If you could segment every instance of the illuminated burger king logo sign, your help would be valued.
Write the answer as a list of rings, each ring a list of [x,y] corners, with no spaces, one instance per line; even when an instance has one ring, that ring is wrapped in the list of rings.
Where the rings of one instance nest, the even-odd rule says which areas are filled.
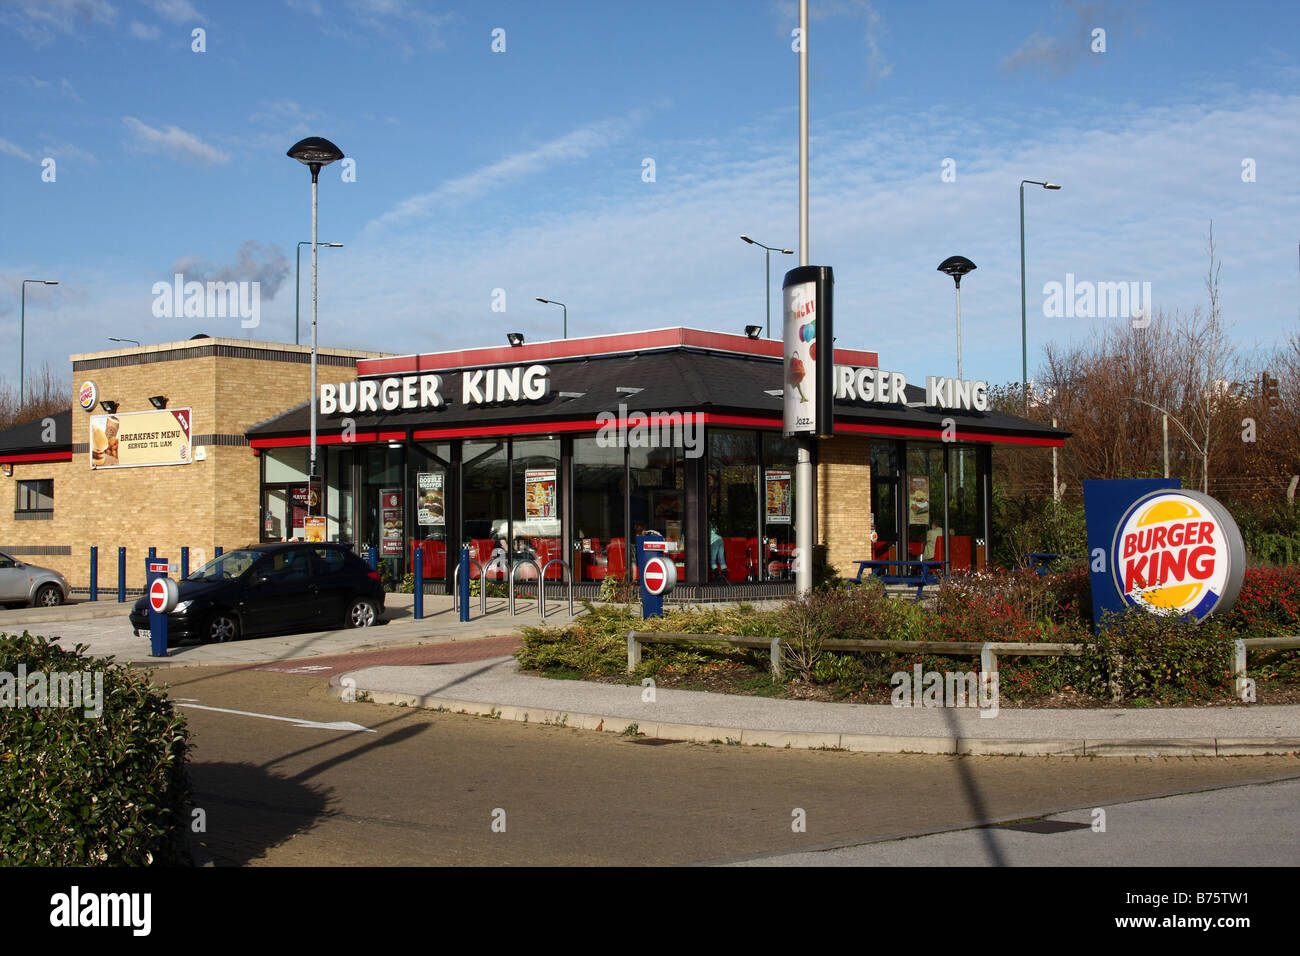
[[[1232,606],[1241,588],[1245,566],[1244,542],[1235,521],[1223,506],[1211,497],[1194,491],[1162,490],[1142,496],[1129,508],[1118,525],[1112,547],[1111,569],[1116,586],[1125,603],[1160,615],[1190,615],[1199,620]]]

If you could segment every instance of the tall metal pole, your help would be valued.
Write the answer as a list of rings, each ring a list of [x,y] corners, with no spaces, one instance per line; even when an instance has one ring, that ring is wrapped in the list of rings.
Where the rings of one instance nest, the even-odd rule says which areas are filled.
[[[1024,180],[1019,185],[1020,231],[1021,289],[1022,333],[1022,387],[1024,394],[1025,411],[1028,411],[1029,394],[1028,387],[1027,364],[1026,279],[1024,226]]]
[[[297,246],[296,255],[297,266],[296,271],[295,298],[295,346],[300,344],[300,265],[300,260],[301,246],[305,243],[299,242]]]
[[[770,307],[771,303],[770,294],[770,249],[765,248],[765,252],[766,268],[765,272],[766,280],[765,284],[767,307],[766,334],[769,339],[771,338],[770,325]]]
[[[25,393],[24,388],[25,356],[24,350],[25,344],[25,291],[26,279],[21,284],[20,329],[20,374],[19,407],[20,413],[23,407]]]
[[[311,165],[312,178],[312,289],[311,293],[312,307],[311,352],[310,358],[311,398],[310,434],[310,477],[314,478],[317,474],[316,462],[317,458],[317,355],[318,281],[317,209],[319,165]]]
[[[801,266],[810,265],[809,230],[809,58],[808,0],[799,0],[799,25],[801,42],[799,60],[799,253]],[[813,518],[814,472],[812,464],[812,439],[801,437],[798,443],[796,470],[796,553],[800,559],[796,563],[796,593],[801,595],[810,592],[812,587],[812,564],[814,539]],[[823,355],[820,360],[833,362],[833,355]]]
[[[962,349],[961,324],[960,281],[959,275],[956,282],[956,326],[957,348],[957,361],[958,381],[963,380]]]

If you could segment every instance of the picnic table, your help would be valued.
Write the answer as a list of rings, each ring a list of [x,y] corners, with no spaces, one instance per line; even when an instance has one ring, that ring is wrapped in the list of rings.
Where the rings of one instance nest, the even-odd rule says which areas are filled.
[[[1060,560],[1083,560],[1082,556],[1053,553],[1038,553],[1033,552],[1025,554],[1028,564],[1028,569],[1034,571],[1041,576],[1045,575],[1055,561]]]
[[[941,560],[915,559],[863,560],[857,561],[858,572],[854,583],[862,584],[862,574],[869,569],[871,574],[882,579],[885,584],[903,584],[917,587],[916,600],[920,600],[925,585],[939,584],[940,578],[937,572],[943,568],[945,562]]]

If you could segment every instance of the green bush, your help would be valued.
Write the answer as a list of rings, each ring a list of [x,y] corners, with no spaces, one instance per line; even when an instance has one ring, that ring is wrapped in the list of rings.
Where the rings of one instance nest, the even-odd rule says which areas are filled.
[[[1098,633],[1087,645],[1084,658],[1090,673],[1090,691],[1094,697],[1148,703],[1175,703],[1193,699],[1226,699],[1232,694],[1232,639],[1223,623],[1213,618],[1198,623],[1189,616],[1180,617],[1156,615],[1137,608],[1129,608],[1121,614],[1106,614]]]
[[[8,865],[51,866],[190,864],[186,844],[190,787],[186,765],[189,745],[185,719],[146,674],[84,654],[84,644],[69,652],[39,636],[0,634],[0,672],[16,676],[22,664],[27,674],[78,673],[102,673],[102,715],[87,716],[83,707],[12,706],[0,722],[0,861]]]

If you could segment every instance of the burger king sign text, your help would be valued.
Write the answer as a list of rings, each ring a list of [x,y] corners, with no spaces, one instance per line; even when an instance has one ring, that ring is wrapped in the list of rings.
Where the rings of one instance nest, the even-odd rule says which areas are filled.
[[[1219,502],[1205,494],[1186,490],[1164,489],[1143,494],[1129,506],[1115,528],[1108,562],[1112,579],[1124,605],[1141,608],[1161,615],[1190,615],[1200,620],[1217,611],[1222,612],[1233,604],[1241,588],[1245,566],[1244,542],[1235,521]]]

